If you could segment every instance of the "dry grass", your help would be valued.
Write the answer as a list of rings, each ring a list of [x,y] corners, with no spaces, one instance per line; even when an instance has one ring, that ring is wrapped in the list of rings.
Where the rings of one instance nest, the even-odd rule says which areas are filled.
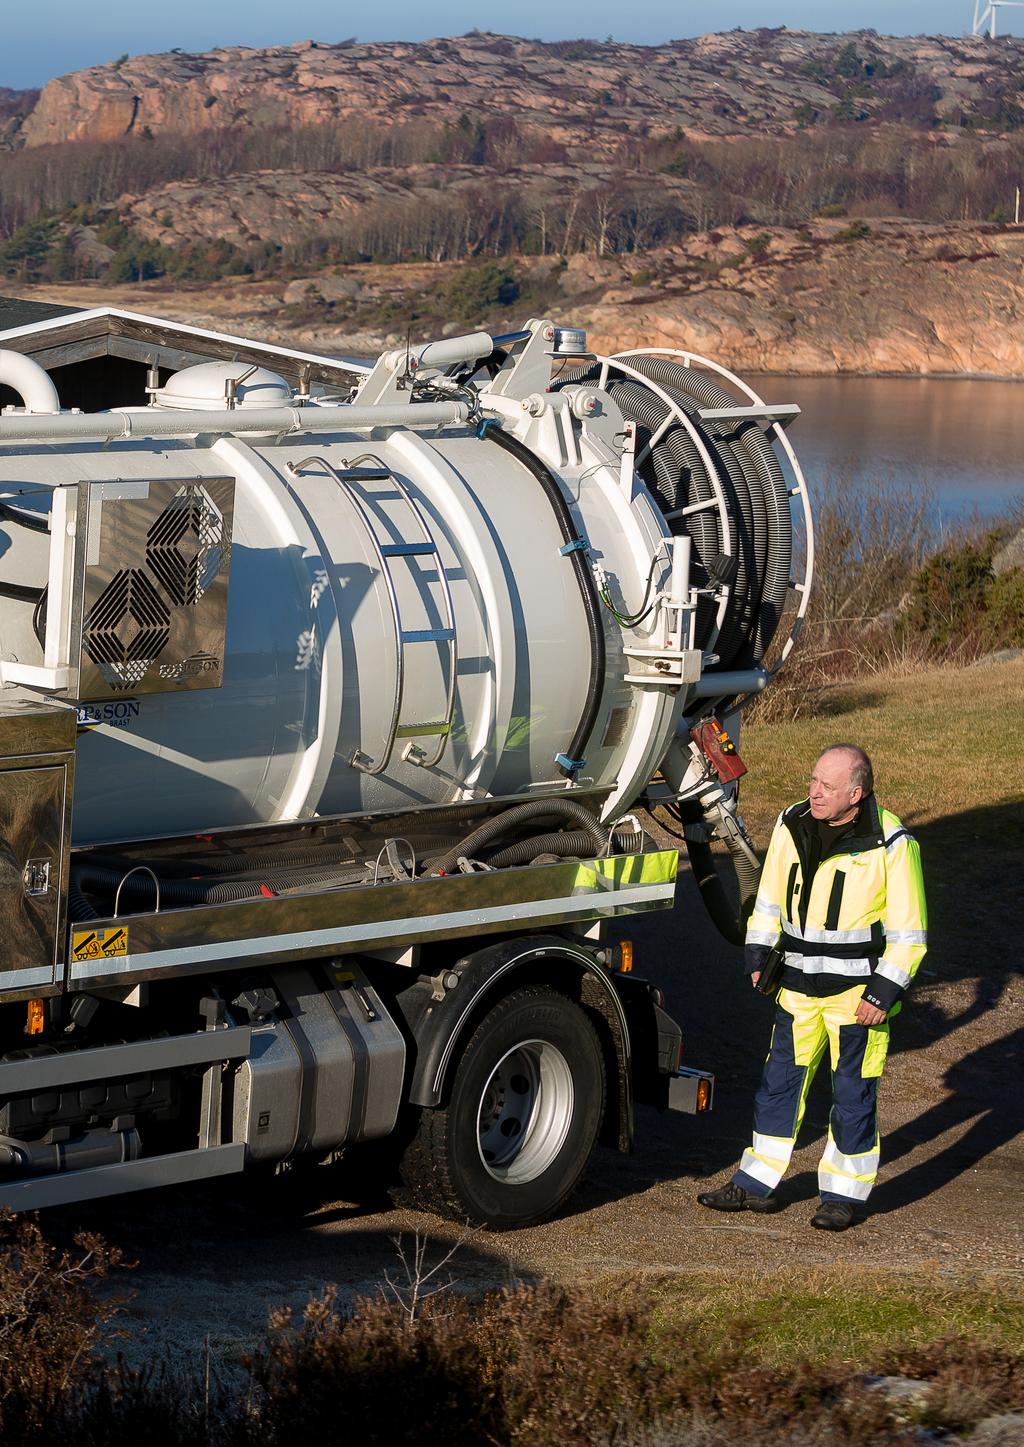
[[[819,752],[830,743],[846,739],[860,743],[873,757],[880,799],[910,825],[984,809],[1020,810],[1024,802],[1024,728],[1020,727],[1024,697],[1024,660],[959,668],[953,666],[872,677],[865,682],[834,685],[826,692],[816,716],[774,723],[755,718],[742,731],[742,752],[754,781],[743,798],[744,817],[761,833],[770,827],[781,807],[806,795],[809,771]]]

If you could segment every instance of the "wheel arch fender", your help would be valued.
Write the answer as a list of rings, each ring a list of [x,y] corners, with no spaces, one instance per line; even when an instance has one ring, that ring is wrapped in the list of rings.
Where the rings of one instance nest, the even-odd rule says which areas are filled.
[[[421,981],[417,990],[403,995],[403,1014],[415,1042],[415,1059],[409,1089],[411,1105],[432,1109],[444,1101],[461,1044],[468,1039],[477,1022],[503,997],[524,984],[545,984],[566,994],[584,1009],[597,1031],[605,1059],[607,1095],[600,1140],[621,1150],[631,1149],[633,1136],[633,1104],[630,1032],[626,1011],[606,969],[585,946],[558,936],[537,936],[497,942],[463,957],[434,978]],[[454,986],[445,982],[457,976]]]

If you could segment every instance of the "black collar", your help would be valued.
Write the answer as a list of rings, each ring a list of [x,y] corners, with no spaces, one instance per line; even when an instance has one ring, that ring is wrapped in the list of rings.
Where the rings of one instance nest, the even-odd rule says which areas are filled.
[[[835,843],[835,847],[824,851],[823,859],[836,854],[852,854],[883,846],[884,839],[876,796],[872,793],[864,798],[859,807],[852,834],[843,834]],[[807,837],[814,822],[810,809],[810,802],[808,798],[785,811],[783,818],[794,838]]]

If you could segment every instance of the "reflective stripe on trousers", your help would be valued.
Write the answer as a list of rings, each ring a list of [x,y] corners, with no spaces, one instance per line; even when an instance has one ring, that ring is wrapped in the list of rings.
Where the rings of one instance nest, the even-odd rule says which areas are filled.
[[[863,984],[838,994],[819,997],[782,989],[779,993],[771,1044],[755,1104],[753,1144],[744,1153],[733,1180],[754,1195],[766,1196],[781,1180],[789,1164],[802,1121],[811,1081],[828,1045],[833,1077],[833,1100],[828,1137],[819,1167],[819,1187],[822,1199],[866,1201],[878,1169],[879,1143],[876,1114],[878,1080],[884,1067],[889,1037],[889,1022],[867,1028],[856,1022],[856,1011],[863,994]]]

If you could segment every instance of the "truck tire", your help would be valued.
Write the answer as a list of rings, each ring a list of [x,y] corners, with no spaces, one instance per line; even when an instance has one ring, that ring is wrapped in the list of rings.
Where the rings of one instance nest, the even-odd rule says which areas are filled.
[[[605,1099],[605,1064],[596,1031],[582,1009],[555,989],[531,985],[505,997],[475,1026],[455,1066],[446,1105],[424,1111],[402,1162],[402,1202],[489,1229],[515,1229],[547,1219],[565,1203],[584,1173],[600,1129]]]

